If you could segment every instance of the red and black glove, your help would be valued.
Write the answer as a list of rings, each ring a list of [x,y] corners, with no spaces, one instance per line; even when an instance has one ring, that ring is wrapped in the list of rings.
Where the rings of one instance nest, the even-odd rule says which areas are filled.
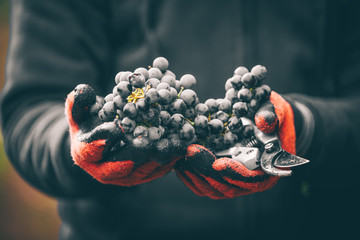
[[[67,97],[65,107],[65,112],[69,126],[71,142],[71,153],[74,163],[79,166],[96,179],[105,184],[111,184],[125,186],[131,186],[141,184],[163,176],[171,170],[178,159],[180,159],[181,153],[171,152],[171,146],[165,146],[164,154],[160,156],[153,153],[151,149],[148,149],[140,144],[132,144],[128,142],[119,120],[116,119],[112,122],[101,122],[97,115],[96,107],[101,106],[99,102],[100,98],[96,96],[94,91],[89,85],[79,84]],[[125,146],[121,146],[121,142],[125,142]]]
[[[270,189],[278,182],[279,177],[268,175],[261,169],[249,170],[241,163],[230,158],[217,158],[211,151],[200,145],[193,144],[189,146],[186,156],[175,165],[176,172],[180,179],[196,194],[200,196],[206,196],[215,199],[223,199],[236,197]],[[282,148],[290,153],[295,154],[295,143],[296,137],[295,132],[293,111],[289,103],[282,98],[278,93],[272,92],[270,97],[270,101],[265,103],[258,111],[255,116],[255,122],[257,127],[264,132],[269,134],[277,131],[282,144]]]

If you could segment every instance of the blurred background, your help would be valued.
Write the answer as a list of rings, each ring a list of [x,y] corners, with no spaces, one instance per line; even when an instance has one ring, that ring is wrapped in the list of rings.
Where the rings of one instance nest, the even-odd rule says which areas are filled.
[[[3,147],[3,140],[0,132],[0,238],[1,240],[48,239],[58,239],[58,230],[60,222],[57,212],[55,200],[41,193],[24,182],[16,173],[7,159]],[[5,81],[4,71],[9,33],[9,0],[0,0],[0,89],[2,89]]]

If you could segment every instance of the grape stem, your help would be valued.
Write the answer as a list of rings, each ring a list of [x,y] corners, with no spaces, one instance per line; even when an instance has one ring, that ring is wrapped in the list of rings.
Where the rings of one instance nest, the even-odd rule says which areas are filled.
[[[184,89],[184,87],[182,86],[177,96],[177,99],[179,99],[181,94]]]
[[[185,118],[185,120],[186,120],[193,126],[194,126],[194,122],[193,122],[189,119]]]

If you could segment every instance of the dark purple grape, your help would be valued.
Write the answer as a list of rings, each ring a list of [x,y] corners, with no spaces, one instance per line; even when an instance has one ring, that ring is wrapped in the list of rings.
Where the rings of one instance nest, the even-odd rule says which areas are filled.
[[[221,110],[219,110],[216,114],[216,118],[220,120],[224,123],[225,123],[227,122],[229,118],[229,114],[228,114]]]
[[[157,109],[153,108],[151,108],[147,111],[142,113],[141,114],[144,120],[148,122],[148,123],[153,125],[158,126],[160,122],[160,113]]]
[[[224,129],[224,125],[222,121],[218,119],[213,119],[208,123],[211,133],[214,134],[220,134]]]
[[[227,127],[231,132],[236,133],[240,133],[241,131],[241,129],[243,125],[241,119],[235,116],[231,117],[228,121],[228,123]]]
[[[231,88],[233,88],[233,86],[231,82],[232,78],[230,78],[226,81],[225,86],[225,91],[227,91]]]
[[[195,115],[207,115],[209,113],[209,109],[207,105],[203,103],[200,103],[196,105],[195,108]]]
[[[120,76],[119,82],[120,81],[119,83],[124,81],[127,82],[128,82],[128,76],[133,73],[130,71],[124,71]]]
[[[136,88],[141,88],[145,86],[145,79],[144,75],[143,75],[140,73],[133,73],[128,76],[128,79],[131,85]]]
[[[116,86],[116,90],[121,97],[124,98],[128,97],[131,93],[132,92],[132,88],[131,84],[127,81],[120,81],[120,83]]]
[[[119,95],[118,95],[114,97],[113,101],[117,109],[118,109],[122,110],[125,105],[127,102],[127,100],[123,98]]]
[[[137,100],[135,104],[136,105],[136,109],[140,112],[143,111],[147,111],[149,109],[150,105],[148,102],[149,101],[145,98],[141,98]]]
[[[180,130],[179,133],[180,138],[185,139],[183,140],[188,141],[194,138],[195,132],[195,130],[193,126],[189,123],[185,123]]]
[[[182,91],[180,95],[180,99],[182,99],[188,107],[194,106],[195,102],[196,102],[197,96],[195,92],[196,91],[194,91],[190,89],[186,89]]]
[[[211,98],[207,100],[206,99],[205,103],[208,107],[210,113],[213,113],[218,111],[218,103],[215,99]]]
[[[195,116],[195,111],[193,107],[188,107],[185,109],[184,116],[186,118],[192,120]]]
[[[171,71],[170,70],[166,70],[164,74],[162,75],[167,76],[171,76],[175,79],[176,79],[176,75]]]
[[[235,133],[230,132],[226,132],[224,135],[224,143],[226,147],[231,147],[235,145],[237,143],[238,139],[237,135],[233,134]]]
[[[156,89],[158,90],[162,89],[166,89],[166,90],[170,91],[170,85],[169,84],[164,82],[160,82],[157,86]]]
[[[239,100],[243,102],[249,102],[252,98],[252,94],[250,90],[246,88],[243,88],[239,90],[238,95]]]
[[[230,100],[226,99],[220,99],[218,102],[218,110],[224,111],[225,112],[229,112],[227,113],[231,112],[231,108],[232,104]]]
[[[148,137],[150,141],[158,141],[161,137],[162,135],[160,129],[156,127],[151,127],[149,128],[148,129]]]
[[[236,68],[234,72],[234,76],[235,75],[243,76],[244,74],[249,72],[247,68],[242,66],[241,66],[237,68]]]
[[[125,115],[126,116],[132,118],[132,119],[136,117],[137,113],[137,111],[135,103],[131,102],[128,103],[127,102],[123,108],[123,111]]]
[[[171,116],[170,121],[170,126],[175,129],[179,129],[183,125],[185,120],[183,115],[178,113],[175,113],[175,114]]]
[[[169,91],[166,89],[160,89],[159,91],[158,89],[159,99],[159,103],[163,105],[167,105],[171,103],[172,101],[172,97],[170,91]]]
[[[247,104],[244,102],[238,102],[234,104],[233,107],[232,112],[233,110],[233,114],[239,118],[245,116],[247,114],[248,110]]]
[[[113,101],[114,97],[115,96],[111,93],[107,95],[106,94],[105,99],[104,97],[105,102]]]
[[[256,85],[257,81],[251,73],[248,73],[244,74],[241,78],[242,83],[243,81],[244,86],[248,88],[252,88]]]
[[[157,103],[160,97],[158,91],[156,89],[152,88],[150,88],[145,94],[146,101],[150,103],[148,104],[153,104]]]
[[[266,76],[267,72],[267,70],[264,66],[260,65],[258,65],[254,66],[251,70],[251,73],[257,81],[261,82]]]
[[[170,91],[172,99],[173,102],[177,97],[177,93],[178,94],[176,89],[172,87],[171,86]]]
[[[124,71],[121,71],[117,73],[115,77],[115,81],[116,85],[120,82],[120,78],[123,72]]]
[[[141,126],[136,126],[136,127],[133,132],[133,136],[135,137],[142,136],[146,136],[144,137],[148,136],[149,132],[148,133],[148,128],[145,127],[140,125]]]
[[[237,102],[238,100],[238,90],[237,92],[234,88],[230,88],[226,93],[225,98],[229,100],[233,103]]]
[[[194,87],[196,83],[196,79],[193,75],[189,74],[187,74],[183,75],[180,79],[180,85],[186,89],[190,89]]]
[[[163,57],[156,57],[158,58],[154,59],[153,63],[153,67],[156,68],[160,69],[160,71],[164,72],[168,69],[169,63],[167,59]]]
[[[181,91],[181,87],[182,87],[180,82],[181,81],[177,80],[175,82],[175,90],[176,88],[177,92],[180,92]]]
[[[138,73],[142,74],[145,78],[145,79],[149,79],[149,74],[147,69],[143,67],[140,67],[136,69],[135,68],[134,73]]]
[[[161,79],[162,77],[162,72],[160,71],[161,70],[155,67],[153,67],[148,70],[149,76],[149,78],[154,78]]]
[[[231,83],[233,87],[237,90],[238,90],[243,86],[242,77],[238,75],[234,75],[231,79]]]
[[[160,113],[161,125],[166,126],[170,123],[170,120],[171,116],[169,112],[165,111],[161,111]]]
[[[208,127],[208,118],[202,115],[199,115],[195,118],[194,123],[195,128],[203,128],[203,129]]]
[[[160,82],[160,80],[155,78],[151,78],[147,80],[145,84],[147,86],[149,86],[156,89],[157,86]]]
[[[248,104],[248,108],[250,112],[255,113],[256,113],[256,112],[259,108],[261,104],[258,100],[254,99],[252,99]]]
[[[133,132],[136,126],[136,122],[128,117],[124,117],[122,121],[121,122],[122,130],[123,128],[124,132],[129,134]]]
[[[186,105],[182,99],[177,99],[171,103],[169,107],[170,107],[170,111],[173,113],[178,113],[183,114],[185,112],[186,106]]]
[[[176,81],[174,77],[170,75],[166,75],[162,77],[161,82],[169,84],[170,87],[174,87],[175,89],[176,85]]]

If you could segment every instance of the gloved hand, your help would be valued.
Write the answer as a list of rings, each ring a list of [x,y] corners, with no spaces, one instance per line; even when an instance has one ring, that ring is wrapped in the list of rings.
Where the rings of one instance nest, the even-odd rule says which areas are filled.
[[[210,151],[204,147],[199,145],[194,144],[189,146],[186,156],[175,165],[176,172],[180,179],[196,194],[200,196],[206,196],[215,199],[219,199],[232,198],[257,192],[266,190],[274,186],[278,182],[279,177],[267,175],[262,169],[249,170],[241,163],[230,158],[218,158]],[[264,132],[269,134],[277,131],[282,144],[282,148],[290,153],[295,154],[295,143],[296,137],[295,132],[293,111],[289,103],[282,98],[278,93],[272,92],[270,97],[270,101],[263,104],[255,115],[255,122],[257,127]]]
[[[71,145],[71,153],[74,163],[79,166],[100,182],[107,184],[111,184],[125,186],[131,186],[145,183],[162,176],[169,172],[180,157],[175,157],[174,155],[162,156],[155,156],[151,151],[141,144],[137,145],[130,141],[128,142],[119,120],[116,119],[112,122],[102,122],[98,119],[96,108],[101,107],[99,100],[94,91],[89,85],[80,84],[72,92],[68,94],[65,105],[65,112],[69,126]],[[125,147],[121,147],[121,141],[126,142]]]

